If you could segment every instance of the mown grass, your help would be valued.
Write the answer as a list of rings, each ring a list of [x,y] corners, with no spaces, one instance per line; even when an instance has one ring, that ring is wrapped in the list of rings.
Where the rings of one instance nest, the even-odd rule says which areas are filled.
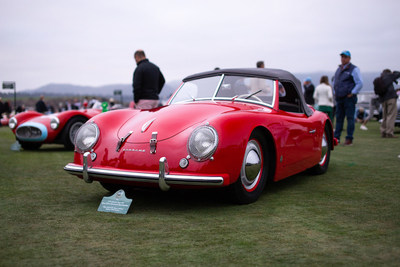
[[[63,151],[62,146],[46,145],[36,152],[25,151],[17,152],[9,150],[15,138],[7,127],[0,128],[0,266],[106,266],[120,264],[124,266],[182,266],[307,265],[321,266],[332,265],[372,265],[399,266],[400,260],[400,139],[380,139],[378,122],[370,122],[368,131],[356,130],[353,147],[338,146],[332,154],[330,167],[327,174],[316,176],[301,174],[274,184],[270,184],[258,201],[250,205],[232,205],[221,191],[209,190],[161,192],[157,191],[137,190],[127,197],[134,199],[128,215],[97,212],[98,205],[107,193],[98,183],[87,184],[63,171],[63,166],[73,160],[73,152]]]

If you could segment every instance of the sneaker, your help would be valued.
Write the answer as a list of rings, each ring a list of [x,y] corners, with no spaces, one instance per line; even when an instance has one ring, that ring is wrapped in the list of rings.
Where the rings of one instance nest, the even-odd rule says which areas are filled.
[[[368,130],[368,129],[365,125],[361,125],[360,128],[362,130]]]
[[[398,137],[392,134],[386,134],[386,138],[398,138]]]
[[[347,138],[344,144],[344,146],[349,146],[353,145],[352,142],[352,140],[348,139]]]

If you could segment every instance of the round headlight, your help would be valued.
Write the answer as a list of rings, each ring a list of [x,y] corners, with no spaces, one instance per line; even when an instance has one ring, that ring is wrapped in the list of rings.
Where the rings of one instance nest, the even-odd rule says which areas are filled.
[[[96,143],[99,137],[99,129],[97,125],[93,122],[89,122],[81,126],[78,131],[75,137],[75,142],[74,142],[79,151],[84,152],[89,151]]]
[[[217,147],[218,143],[218,136],[216,131],[213,127],[209,126],[200,126],[194,130],[189,139],[188,144],[188,148],[190,155],[194,157],[196,160],[201,161],[209,159],[214,153]]]
[[[52,117],[51,118],[50,125],[51,129],[55,130],[56,129],[57,129],[59,125],[59,121],[58,117],[54,117],[56,116]]]
[[[9,121],[9,126],[11,129],[15,129],[17,125],[17,119],[14,117],[12,117]]]

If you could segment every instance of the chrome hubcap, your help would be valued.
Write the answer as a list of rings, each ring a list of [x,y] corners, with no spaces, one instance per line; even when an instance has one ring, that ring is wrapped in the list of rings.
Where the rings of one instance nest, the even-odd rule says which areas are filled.
[[[253,189],[258,183],[260,178],[261,172],[262,161],[261,150],[258,143],[254,140],[251,140],[247,145],[243,163],[241,171],[241,180],[244,187],[248,190]]]
[[[321,145],[321,159],[319,163],[321,165],[323,165],[325,162],[328,150],[328,143],[326,138],[326,134],[324,132]]]

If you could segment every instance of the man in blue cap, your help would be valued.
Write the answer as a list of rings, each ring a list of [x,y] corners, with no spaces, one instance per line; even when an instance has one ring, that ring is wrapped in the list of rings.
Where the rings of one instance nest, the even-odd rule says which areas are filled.
[[[303,85],[304,89],[304,95],[306,103],[310,105],[314,105],[315,102],[313,96],[315,89],[315,88],[310,77],[307,77],[304,81]]]
[[[347,136],[344,145],[353,145],[353,136],[355,125],[355,109],[357,101],[357,95],[362,88],[363,84],[359,68],[351,63],[350,64],[351,56],[349,51],[345,50],[340,54],[341,58],[341,64],[336,71],[333,82],[333,86],[335,94],[336,104],[336,126],[334,136],[340,143],[340,138],[343,127],[345,116],[347,119]]]

